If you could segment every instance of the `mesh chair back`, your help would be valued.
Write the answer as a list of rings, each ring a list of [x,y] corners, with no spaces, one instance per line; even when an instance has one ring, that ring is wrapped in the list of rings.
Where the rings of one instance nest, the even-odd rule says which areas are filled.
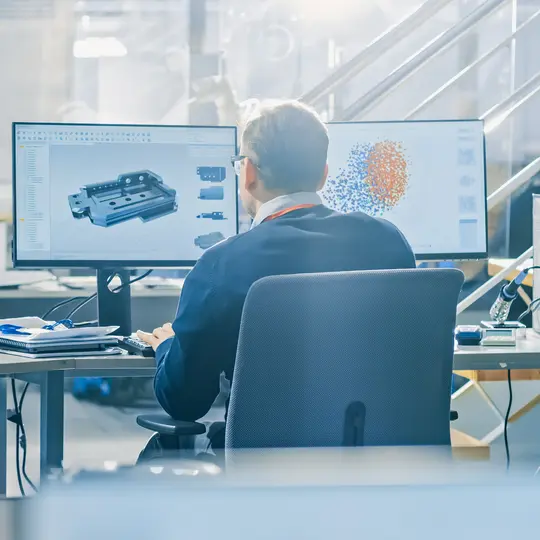
[[[449,413],[454,342],[453,338],[458,298],[463,282],[463,273],[453,269],[370,271],[266,277],[255,283],[250,290],[245,303],[227,421],[226,448],[322,447],[374,445],[450,445]]]

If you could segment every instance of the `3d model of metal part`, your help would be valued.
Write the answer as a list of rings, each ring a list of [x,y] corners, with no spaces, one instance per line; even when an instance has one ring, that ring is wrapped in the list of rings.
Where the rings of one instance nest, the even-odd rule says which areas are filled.
[[[176,191],[164,184],[160,176],[148,170],[143,170],[131,173],[120,174],[116,180],[85,185],[80,188],[80,192],[68,197],[69,204],[74,217],[78,219],[88,217],[93,224],[103,227],[107,227],[130,219],[139,218],[144,222],[159,218],[177,211]]]
[[[223,187],[219,186],[212,186],[207,188],[202,188],[200,191],[199,199],[204,200],[224,200],[224,191]]]
[[[223,182],[226,178],[226,167],[214,167],[202,166],[197,168],[197,173],[199,176],[201,181],[214,182]]]
[[[215,212],[204,212],[198,215],[197,218],[202,219],[221,220],[225,220],[228,218],[224,217],[224,216],[223,212],[213,211]]]
[[[214,232],[207,234],[198,236],[194,241],[195,245],[204,250],[209,248],[221,241],[225,239],[225,238],[221,232]]]

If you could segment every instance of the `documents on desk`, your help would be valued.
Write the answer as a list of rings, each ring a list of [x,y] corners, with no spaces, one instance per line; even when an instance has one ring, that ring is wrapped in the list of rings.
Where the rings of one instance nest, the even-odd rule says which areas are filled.
[[[70,328],[62,324],[44,320],[37,317],[26,317],[0,320],[0,352],[20,356],[35,358],[58,357],[87,356],[120,354],[122,350],[115,346],[119,343],[116,337],[111,335],[118,327],[113,326],[101,327]]]

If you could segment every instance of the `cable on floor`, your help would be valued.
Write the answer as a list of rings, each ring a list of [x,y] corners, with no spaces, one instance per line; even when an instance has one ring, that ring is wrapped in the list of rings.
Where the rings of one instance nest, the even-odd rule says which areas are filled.
[[[511,375],[511,371],[509,368],[507,371],[507,375],[509,394],[509,398],[508,405],[504,421],[504,440],[506,456],[506,465],[507,471],[510,467],[510,461],[511,463],[510,454],[509,444],[508,437],[508,426],[512,405],[513,399],[513,395]]]

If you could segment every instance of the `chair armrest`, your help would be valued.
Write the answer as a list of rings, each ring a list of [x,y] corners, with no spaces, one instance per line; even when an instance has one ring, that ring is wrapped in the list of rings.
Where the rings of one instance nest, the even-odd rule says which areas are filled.
[[[165,413],[160,414],[139,415],[136,420],[138,425],[144,428],[158,433],[163,435],[190,436],[199,435],[205,433],[206,429],[205,425],[197,422],[182,421],[173,419]]]
[[[456,411],[450,411],[450,421],[454,421],[458,419],[458,412]]]

